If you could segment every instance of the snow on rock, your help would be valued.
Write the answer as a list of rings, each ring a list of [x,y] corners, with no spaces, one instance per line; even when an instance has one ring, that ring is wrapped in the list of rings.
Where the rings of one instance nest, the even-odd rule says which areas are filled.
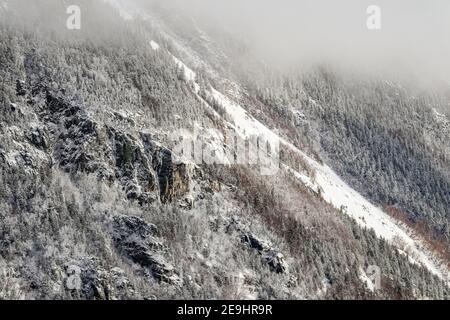
[[[18,165],[16,159],[16,158],[20,156],[19,152],[15,151],[13,151],[6,154],[5,155],[5,161],[8,166],[13,167],[17,167]]]
[[[359,277],[360,279],[366,286],[371,292],[374,292],[376,288],[375,289],[375,285],[372,281],[367,275],[364,270],[360,267],[359,270]]]
[[[209,150],[214,151],[214,156],[216,163],[226,165],[230,165],[231,161],[228,159],[227,154],[223,146],[224,146],[224,136],[217,130],[211,129],[207,129],[205,135],[204,135],[206,143],[210,144],[209,145]]]
[[[443,125],[449,125],[450,121],[447,119],[446,115],[439,112],[434,108],[432,109],[434,117],[438,123],[442,124]]]

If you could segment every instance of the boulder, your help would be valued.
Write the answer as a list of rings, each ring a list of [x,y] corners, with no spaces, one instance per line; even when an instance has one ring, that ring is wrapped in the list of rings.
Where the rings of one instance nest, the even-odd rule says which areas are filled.
[[[269,265],[272,270],[277,273],[283,273],[287,272],[287,263],[285,262],[284,255],[276,250],[272,249],[265,253],[263,258],[265,262]]]
[[[267,251],[270,249],[270,245],[269,243],[258,238],[253,234],[251,233],[246,233],[242,235],[242,238],[243,242],[247,243],[250,247],[259,251]]]

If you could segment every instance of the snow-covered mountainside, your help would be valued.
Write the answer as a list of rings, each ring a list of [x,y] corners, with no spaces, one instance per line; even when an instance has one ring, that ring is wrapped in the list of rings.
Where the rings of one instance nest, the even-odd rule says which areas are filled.
[[[449,298],[449,168],[447,119],[425,98],[418,99],[391,85],[367,82],[357,84],[321,69],[302,75],[277,75],[258,64],[248,51],[236,61],[242,51],[230,46],[230,36],[193,19],[160,7],[141,7],[129,1],[110,0],[80,1],[80,6],[91,14],[83,16],[83,28],[77,33],[51,30],[40,18],[51,10],[66,12],[61,4],[42,1],[41,12],[28,13],[25,0],[7,6],[30,17],[32,28],[16,23],[21,18],[12,14],[1,23],[0,88],[0,271],[0,284],[0,298],[101,299],[156,298],[313,299],[374,299]],[[201,160],[188,154],[180,154],[179,139],[189,139]],[[241,161],[253,157],[235,146],[240,139],[249,150],[263,150],[257,157],[261,162]],[[396,115],[385,114],[392,103],[398,107]],[[372,106],[381,95],[380,109]],[[108,32],[99,32],[98,23]],[[237,38],[232,44],[241,49]]]
[[[450,271],[445,261],[438,257],[424,244],[424,240],[399,222],[392,218],[381,209],[375,206],[345,183],[328,165],[321,164],[278,135],[248,114],[243,107],[235,103],[211,86],[206,92],[207,100],[213,100],[223,108],[231,121],[230,125],[242,136],[248,137],[252,135],[259,135],[264,137],[269,144],[274,145],[278,142],[301,156],[314,171],[314,179],[303,172],[285,165],[284,169],[293,174],[307,186],[317,193],[320,189],[320,196],[326,201],[338,209],[342,209],[362,226],[374,230],[376,234],[395,246],[401,252],[408,255],[409,259],[424,266],[429,270],[444,280]],[[173,56],[174,61],[184,74],[185,81],[191,85],[195,94],[199,93],[200,87],[196,80],[196,74],[179,59]],[[150,46],[155,50],[160,50],[160,46],[153,39]],[[226,147],[226,142],[222,141],[217,144],[219,148]],[[445,117],[434,111],[440,121]],[[218,151],[223,153],[223,149]]]

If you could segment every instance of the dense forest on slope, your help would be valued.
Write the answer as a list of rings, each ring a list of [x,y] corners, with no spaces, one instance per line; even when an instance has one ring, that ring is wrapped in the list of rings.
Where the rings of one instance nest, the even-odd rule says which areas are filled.
[[[450,170],[450,123],[441,112],[445,112],[449,107],[443,95],[430,95],[424,92],[414,96],[413,91],[386,82],[374,80],[369,82],[338,77],[330,71],[322,71],[306,77],[276,81],[261,85],[256,94],[267,105],[282,114],[291,114],[290,125],[296,127],[298,123],[290,109],[299,111],[315,123],[313,137],[318,141],[317,148],[325,159],[329,159],[334,168],[352,184],[376,203],[382,206],[392,207],[399,211],[419,229],[432,235],[441,242],[444,250],[449,246]]]
[[[0,266],[0,298],[89,299],[171,298],[202,299],[220,298],[289,299],[426,298],[449,299],[449,289],[443,281],[423,267],[415,264],[372,231],[365,229],[283,172],[278,177],[262,177],[252,168],[178,164],[172,163],[167,138],[173,128],[191,126],[196,122],[220,129],[223,125],[193,93],[169,53],[177,54],[176,45],[142,21],[125,23],[109,6],[94,1],[87,22],[115,32],[72,35],[51,27],[38,16],[32,28],[20,22],[21,17],[13,13],[0,23]],[[335,100],[347,91],[335,89],[315,91],[305,85],[310,96],[322,105],[329,104],[329,112],[316,110],[313,102],[301,109],[317,117],[323,149],[343,173],[357,179],[366,166],[383,173],[384,163],[400,162],[385,174],[396,179],[398,193],[388,194],[389,180],[381,187],[375,176],[367,192],[377,201],[430,210],[430,215],[416,213],[417,218],[424,219],[443,235],[448,235],[448,204],[448,158],[439,145],[430,151],[431,163],[408,137],[388,135],[389,123],[359,119],[350,108],[339,111]],[[361,279],[361,271],[375,264],[382,270],[382,287],[373,293]],[[345,160],[342,154],[355,155],[364,142],[380,150],[369,152],[357,162]],[[274,94],[258,97],[268,106],[282,109],[285,105],[274,100],[279,86],[271,85]],[[410,167],[423,172],[430,179],[420,185]],[[157,39],[164,49],[156,52],[149,45],[150,39]],[[389,153],[396,148],[406,156],[403,162]],[[218,81],[204,72],[202,86]],[[314,151],[313,138],[302,140],[306,147]],[[94,20],[96,10],[101,10],[104,21]],[[447,229],[436,229],[439,221],[447,221]],[[420,187],[438,190],[432,195],[421,191]],[[403,165],[409,174],[401,176],[397,172]],[[411,197],[399,193],[409,185]],[[376,144],[381,139],[392,139],[392,144]],[[76,274],[80,287],[69,285]],[[433,122],[423,111],[418,115]]]
[[[207,25],[215,36],[207,44],[194,42],[199,52],[217,51],[222,54],[206,55],[212,65],[220,64],[228,77],[242,83],[247,91],[243,95],[243,101],[250,104],[249,111],[258,118],[278,129],[294,143],[315,156],[327,160],[340,175],[379,206],[386,207],[420,232],[427,234],[431,241],[440,242],[439,249],[449,259],[450,235],[449,218],[450,210],[450,107],[447,91],[418,86],[420,74],[406,80],[401,77],[395,81],[377,75],[343,71],[332,66],[290,68],[287,72],[284,68],[274,68],[263,60],[255,58],[255,51],[241,41],[231,41],[232,35],[218,32],[214,26]],[[185,27],[183,31],[194,38],[198,35],[194,26],[190,30]]]

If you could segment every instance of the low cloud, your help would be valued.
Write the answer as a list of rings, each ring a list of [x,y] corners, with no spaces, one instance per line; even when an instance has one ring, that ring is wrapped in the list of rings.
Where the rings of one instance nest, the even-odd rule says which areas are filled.
[[[450,81],[450,2],[446,0],[425,1],[421,0],[344,0],[338,1],[324,0],[163,0],[165,6],[171,6],[172,10],[182,12],[198,19],[203,19],[227,29],[251,44],[255,53],[269,61],[282,65],[332,63],[340,67],[349,67],[372,72],[389,72],[396,76],[405,75],[421,78],[425,81]],[[369,15],[365,12],[370,5],[378,5],[381,9],[381,30],[368,30],[366,22]]]

